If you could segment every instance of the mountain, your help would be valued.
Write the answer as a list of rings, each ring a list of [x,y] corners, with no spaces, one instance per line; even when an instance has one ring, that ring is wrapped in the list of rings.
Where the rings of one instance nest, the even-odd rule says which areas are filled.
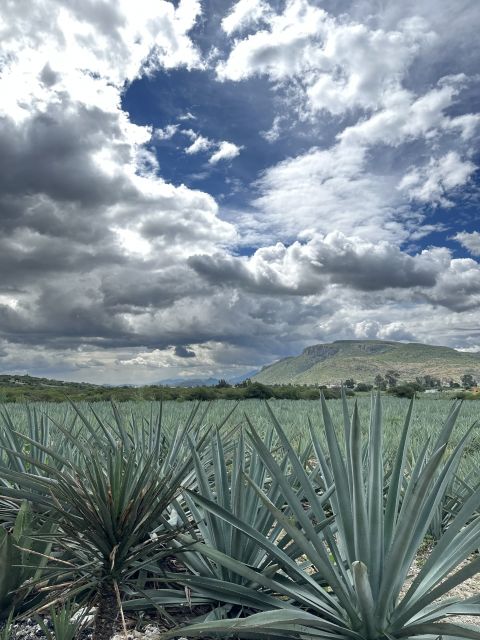
[[[255,375],[259,373],[261,371],[258,369],[253,369],[255,370],[251,370],[246,373],[228,378],[228,382],[233,385],[243,382],[248,379],[252,379]]]
[[[175,387],[182,387],[189,388],[187,387],[210,386],[215,386],[218,382],[218,378],[184,378],[181,377],[177,378],[172,378],[161,380],[154,384],[162,386]]]
[[[444,380],[452,379],[459,383],[461,375],[470,374],[480,381],[480,355],[462,352],[447,347],[427,345],[418,343],[404,343],[375,340],[339,340],[326,344],[320,344],[308,347],[298,357],[287,357],[263,368],[252,380],[267,384],[333,384],[351,378],[358,382],[372,382],[377,374],[383,375],[391,369],[400,373],[399,379],[405,381],[414,381],[416,377],[430,376]]]

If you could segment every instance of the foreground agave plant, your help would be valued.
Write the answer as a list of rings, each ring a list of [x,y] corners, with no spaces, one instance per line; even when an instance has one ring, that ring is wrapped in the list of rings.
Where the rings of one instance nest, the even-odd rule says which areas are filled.
[[[480,570],[480,556],[470,557],[480,544],[480,517],[475,514],[480,500],[479,491],[470,495],[456,515],[406,592],[402,595],[407,576],[437,508],[458,467],[469,433],[447,457],[445,452],[460,406],[453,407],[435,443],[426,442],[412,470],[406,463],[412,403],[409,409],[392,468],[384,471],[381,403],[378,395],[372,410],[366,459],[362,445],[360,422],[356,404],[351,421],[344,398],[344,448],[340,444],[326,404],[322,398],[322,409],[327,447],[324,451],[317,433],[311,426],[311,440],[326,487],[336,487],[329,501],[335,516],[334,523],[325,523],[326,516],[322,501],[278,421],[272,416],[280,442],[288,456],[292,472],[303,489],[297,493],[251,424],[248,431],[251,440],[272,478],[282,489],[285,502],[295,519],[288,518],[255,486],[263,504],[296,542],[311,570],[303,572],[279,546],[272,543],[242,520],[207,497],[191,493],[197,505],[249,535],[282,570],[273,576],[263,574],[213,548],[199,544],[191,546],[210,559],[251,580],[268,593],[284,596],[276,610],[258,613],[244,619],[219,621],[194,625],[181,629],[181,635],[193,637],[209,633],[234,633],[241,637],[262,638],[315,638],[371,640],[420,637],[427,638],[450,637],[480,639],[479,628],[443,620],[460,615],[480,615],[480,595],[464,600],[457,598],[441,600],[449,591]],[[164,638],[176,637],[174,631],[164,634]],[[304,509],[305,498],[309,504],[309,512]]]
[[[207,597],[220,605],[218,612],[223,617],[237,617],[249,611],[269,610],[283,604],[257,587],[251,576],[258,572],[265,576],[274,575],[278,570],[278,566],[271,556],[264,551],[250,535],[216,515],[197,508],[193,499],[187,494],[184,501],[175,501],[175,508],[184,523],[192,519],[197,523],[198,531],[192,530],[190,535],[179,535],[175,542],[180,550],[178,557],[189,571],[181,574],[166,574],[165,579],[182,584],[191,589],[194,597]],[[267,498],[279,509],[284,508],[284,499],[278,482],[272,482],[267,468],[254,447],[248,445],[242,432],[234,443],[224,442],[218,432],[210,439],[210,449],[206,449],[202,457],[195,453],[195,468],[199,490],[219,507],[227,510],[250,525],[250,531],[265,538],[268,544],[285,550],[291,560],[291,567],[296,567],[295,561],[303,554],[291,536],[285,532],[283,525],[277,521],[276,516],[263,507],[264,495],[255,488],[261,487]],[[233,560],[233,571],[225,564],[212,562],[202,553],[202,549],[214,549]],[[251,575],[244,577],[234,570],[236,559],[251,568]],[[266,449],[272,449],[274,432],[271,428],[264,436]],[[161,591],[152,591],[149,595],[154,602],[164,595]],[[288,457],[284,455],[279,467],[284,471],[288,464]],[[309,445],[300,457],[305,460],[312,454]],[[301,492],[301,488],[293,477],[292,490]],[[322,497],[323,504],[329,500],[330,494],[324,493]],[[207,615],[210,620],[217,614],[215,610]],[[291,513],[285,508],[285,517],[292,517]],[[316,475],[315,470],[310,473],[313,482]],[[246,475],[252,480],[251,484],[245,482]]]
[[[12,424],[6,424],[9,439],[16,447],[0,445],[7,456],[8,464],[0,465],[0,497],[29,500],[39,511],[51,513],[58,527],[57,532],[49,537],[57,561],[50,561],[43,575],[43,586],[52,596],[49,603],[77,597],[97,606],[94,624],[94,640],[106,640],[113,635],[116,619],[121,609],[122,592],[147,562],[154,568],[160,559],[172,552],[171,539],[177,532],[166,525],[167,510],[182,484],[192,474],[193,462],[190,435],[195,438],[199,430],[191,415],[186,425],[173,434],[164,433],[160,417],[145,430],[144,425],[126,424],[115,410],[115,426],[107,425],[98,420],[93,424],[78,410],[84,426],[84,436],[74,435],[61,425],[56,425],[71,445],[68,458],[60,455],[55,448],[13,430]],[[30,455],[32,451],[44,453],[44,458]],[[198,437],[197,446],[201,446],[202,437]]]

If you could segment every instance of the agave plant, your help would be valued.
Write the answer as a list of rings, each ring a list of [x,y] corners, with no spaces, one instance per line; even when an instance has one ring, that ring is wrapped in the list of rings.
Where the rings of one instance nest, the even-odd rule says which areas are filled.
[[[49,616],[51,624],[51,629],[42,616],[37,616],[37,621],[47,640],[75,640],[78,636],[83,626],[88,613],[88,609],[78,610],[73,601],[68,600],[57,607],[49,606]]]
[[[368,438],[367,459],[364,465],[360,420],[356,404],[350,421],[345,402],[343,427],[346,446],[341,446],[326,404],[322,398],[322,411],[327,447],[324,452],[318,432],[311,426],[312,444],[326,484],[336,486],[330,500],[336,522],[325,524],[325,508],[281,426],[272,414],[276,431],[310,506],[309,514],[285,477],[281,467],[251,424],[248,435],[272,477],[279,485],[295,519],[287,518],[250,479],[265,507],[294,539],[315,572],[304,572],[285,552],[228,510],[221,507],[207,496],[190,494],[198,505],[253,538],[282,569],[282,575],[265,576],[216,549],[198,545],[193,546],[208,558],[284,597],[278,610],[258,613],[242,620],[227,620],[194,625],[180,629],[183,636],[197,636],[206,633],[235,633],[244,637],[307,638],[349,638],[369,640],[415,637],[437,638],[443,636],[480,639],[478,628],[444,620],[457,615],[480,615],[480,598],[438,600],[480,570],[480,557],[470,557],[480,541],[480,517],[474,515],[480,496],[476,491],[465,502],[409,587],[405,587],[407,576],[434,514],[458,467],[469,432],[447,456],[445,451],[460,408],[458,404],[453,407],[434,443],[427,441],[410,473],[406,464],[412,409],[410,405],[392,468],[386,472],[383,465],[382,416],[380,396],[373,405]],[[173,631],[163,637],[174,637]]]
[[[456,474],[450,483],[441,502],[438,506],[429,527],[428,533],[434,540],[438,540],[443,534],[449,526],[468,498],[473,494],[480,495],[480,482],[471,472],[464,477],[459,473]],[[478,509],[472,515],[472,519],[480,513],[480,501],[479,499]],[[479,472],[475,469],[475,476]]]
[[[267,610],[280,605],[272,596],[270,589],[260,589],[255,576],[256,571],[265,576],[273,576],[278,572],[278,566],[274,560],[256,540],[242,530],[221,518],[215,513],[198,508],[190,495],[186,494],[183,499],[178,499],[172,504],[178,517],[182,523],[196,522],[198,530],[192,530],[190,535],[180,535],[174,543],[181,549],[177,555],[189,572],[165,575],[165,579],[183,584],[190,589],[194,598],[207,598],[218,605],[225,615],[225,603],[238,606],[230,606],[228,616],[236,617],[252,610]],[[255,449],[247,444],[242,432],[235,443],[224,443],[218,432],[210,438],[210,448],[201,456],[194,453],[197,484],[201,492],[219,507],[244,520],[255,531],[266,539],[270,545],[275,544],[287,554],[293,564],[303,553],[290,534],[286,533],[281,523],[277,522],[275,515],[264,508],[262,500],[254,486],[260,486],[268,498],[278,510],[282,509],[285,517],[292,517],[278,481],[271,479],[268,469]],[[215,549],[224,555],[242,562],[252,570],[249,576],[242,576],[228,566],[213,561],[197,551],[210,548]],[[152,590],[148,593],[151,603],[162,602],[165,595],[165,590]],[[265,435],[265,446],[270,450],[273,446],[274,433],[271,428]],[[294,477],[290,475],[295,493],[301,498],[304,492]],[[279,465],[283,473],[287,472],[288,456],[284,455]],[[301,453],[301,459],[305,462],[309,456],[311,446]],[[323,491],[320,502],[327,503],[330,494]],[[308,475],[313,484],[317,470],[313,469]],[[134,606],[147,605],[148,601],[137,601]],[[251,483],[245,481],[247,475]]]
[[[47,561],[47,557],[50,551],[50,544],[37,539],[36,537],[53,533],[56,524],[50,520],[40,520],[35,517],[29,504],[25,502],[15,511],[15,518],[11,527],[0,527],[0,619],[4,619],[11,614],[20,612],[33,604],[31,582],[40,577]],[[15,510],[15,505],[11,504],[10,509]]]
[[[191,481],[193,464],[192,441],[201,449],[206,436],[200,433],[203,420],[194,422],[197,407],[185,425],[172,434],[162,431],[161,413],[157,423],[150,425],[127,423],[114,407],[114,425],[106,424],[96,416],[94,424],[78,409],[79,418],[83,426],[83,433],[72,433],[59,423],[55,425],[71,446],[69,457],[63,457],[54,448],[10,428],[10,435],[17,439],[14,448],[1,445],[10,462],[0,469],[3,480],[0,496],[27,499],[41,510],[54,514],[58,525],[58,533],[50,538],[58,560],[49,563],[45,574],[48,584],[38,587],[52,593],[51,599],[81,597],[97,605],[94,623],[94,638],[101,640],[111,637],[118,614],[122,612],[121,601],[123,591],[146,564],[152,566],[173,551],[171,541],[178,531],[166,524],[167,509],[179,491],[180,485]],[[41,451],[46,459],[30,456],[30,450]],[[23,441],[29,446],[21,447]]]

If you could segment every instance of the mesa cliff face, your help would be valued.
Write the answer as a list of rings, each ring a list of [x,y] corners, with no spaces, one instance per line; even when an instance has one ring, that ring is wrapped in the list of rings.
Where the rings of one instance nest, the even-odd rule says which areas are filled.
[[[334,384],[349,378],[362,382],[372,382],[377,374],[383,375],[390,370],[397,371],[401,380],[413,381],[418,377],[429,375],[444,381],[451,379],[458,382],[463,374],[471,374],[478,380],[480,376],[480,359],[478,355],[461,352],[447,347],[421,344],[374,340],[344,340],[309,346],[299,356],[285,358],[263,368],[253,379],[264,384]]]

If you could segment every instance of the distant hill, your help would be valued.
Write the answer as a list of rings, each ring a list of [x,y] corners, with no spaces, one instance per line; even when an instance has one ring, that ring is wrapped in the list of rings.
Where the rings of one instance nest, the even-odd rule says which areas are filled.
[[[210,386],[214,386],[220,381],[216,378],[188,378],[184,377],[184,378],[178,377],[180,378],[172,378],[161,380],[154,384],[163,386],[176,387],[184,387],[186,388],[191,387]]]
[[[85,389],[98,388],[102,385],[97,385],[92,383],[80,382],[69,382],[41,377],[37,377],[28,375],[12,374],[0,374],[0,386],[3,388],[19,388],[23,387],[27,389]]]
[[[459,383],[461,375],[470,374],[480,381],[480,355],[461,352],[448,347],[427,345],[418,343],[405,343],[375,340],[340,340],[325,344],[320,344],[308,347],[298,357],[287,357],[263,368],[252,380],[267,384],[333,384],[351,378],[358,382],[372,382],[377,374],[383,375],[390,370],[399,371],[399,380],[412,381],[417,377],[429,375],[443,381],[451,379]]]

